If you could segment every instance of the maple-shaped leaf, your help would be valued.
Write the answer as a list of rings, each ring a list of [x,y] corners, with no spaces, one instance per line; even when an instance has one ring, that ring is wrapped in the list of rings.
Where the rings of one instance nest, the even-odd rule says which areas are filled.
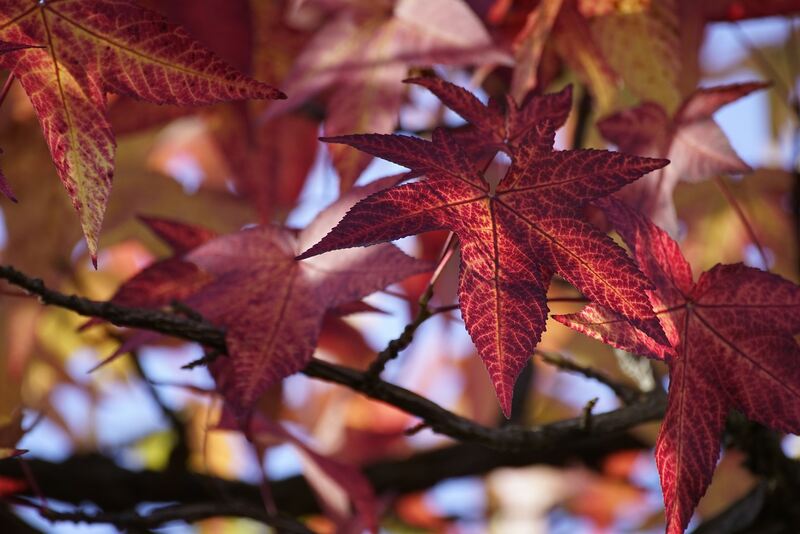
[[[410,258],[392,244],[371,249],[335,252],[319,258],[297,261],[294,257],[317,241],[359,199],[398,181],[395,176],[352,190],[324,211],[305,229],[299,232],[275,226],[255,227],[214,239],[182,257],[215,278],[184,302],[209,320],[225,327],[229,358],[216,362],[212,369],[218,380],[218,389],[230,404],[241,410],[249,409],[267,388],[303,368],[311,357],[327,311],[352,302],[409,276],[430,270],[432,264]]]
[[[115,141],[107,115],[106,92],[113,92],[162,104],[194,105],[249,98],[279,98],[284,96],[271,86],[246,77],[215,56],[181,28],[167,23],[161,15],[139,6],[131,0],[0,0],[0,40],[43,46],[0,55],[0,64],[10,69],[26,91],[37,114],[59,174],[79,215],[90,253],[96,257],[98,235],[111,186]]]
[[[464,0],[391,0],[376,2],[372,0],[356,0],[325,6],[326,2],[314,1],[303,3],[307,9],[323,8],[329,17],[297,59],[287,77],[284,85],[291,98],[268,108],[267,117],[296,108],[324,90],[332,90],[327,100],[324,130],[326,135],[374,132],[389,133],[396,127],[404,88],[399,82],[406,77],[409,66],[429,66],[433,64],[463,65],[508,62],[508,56],[495,47],[486,29]],[[343,146],[330,147],[333,163],[340,175],[343,191],[351,186],[370,162],[370,156]]]
[[[468,145],[467,154],[474,154],[479,161],[488,155],[492,158],[498,150],[514,149],[524,140],[528,144],[534,141],[538,144],[536,148],[546,152],[551,150],[555,139],[555,133],[565,122],[570,112],[572,100],[572,86],[567,86],[560,92],[529,98],[520,105],[508,94],[503,107],[498,101],[490,101],[488,106],[483,105],[472,93],[461,87],[441,79],[430,77],[408,79],[406,83],[411,83],[425,87],[434,94],[448,107],[470,124],[457,133],[458,142]],[[538,130],[538,135],[528,135],[534,129]]]
[[[680,533],[686,528],[695,507],[709,485],[719,454],[724,423],[729,412],[735,408],[751,419],[784,432],[800,433],[800,348],[792,335],[800,331],[800,287],[778,276],[739,264],[717,265],[701,275],[697,283],[693,282],[691,271],[678,246],[666,233],[637,212],[619,201],[605,199],[610,219],[630,248],[641,269],[657,287],[650,293],[651,301],[670,343],[670,348],[660,347],[646,334],[609,309],[591,303],[579,313],[555,317],[562,323],[621,349],[665,360],[670,370],[668,405],[656,446],[656,456],[665,502],[669,533]]]
[[[427,231],[446,229],[455,232],[461,244],[460,306],[466,326],[492,378],[503,412],[509,414],[514,382],[544,331],[547,315],[546,291],[554,272],[558,272],[591,299],[617,310],[654,336],[665,341],[644,292],[650,283],[612,240],[582,218],[584,204],[609,194],[644,174],[666,165],[667,161],[598,150],[553,151],[552,140],[559,123],[549,117],[565,117],[571,104],[557,95],[535,96],[530,104],[541,116],[514,145],[506,145],[513,164],[495,189],[481,176],[482,168],[455,138],[441,129],[434,132],[433,141],[401,135],[351,135],[326,140],[344,143],[410,168],[414,175],[425,175],[424,179],[376,193],[357,204],[322,241],[299,256],[304,259],[336,249],[371,245]]]
[[[747,173],[752,169],[738,157],[722,130],[713,119],[713,114],[724,106],[768,85],[763,83],[753,82],[699,89],[691,94],[671,117],[656,103],[646,102],[634,108],[618,113],[599,122],[598,127],[604,137],[626,152],[653,157],[667,157],[672,165],[656,171],[622,190],[619,195],[673,235],[677,233],[677,218],[673,201],[673,192],[679,181],[694,182],[723,173]]]

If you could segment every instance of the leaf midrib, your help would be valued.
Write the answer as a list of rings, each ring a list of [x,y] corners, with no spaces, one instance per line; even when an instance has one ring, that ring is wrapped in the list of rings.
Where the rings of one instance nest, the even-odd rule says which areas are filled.
[[[295,282],[299,271],[299,265],[292,265],[282,298],[280,302],[280,307],[275,320],[272,324],[273,328],[269,338],[265,342],[262,354],[267,355],[272,353],[284,319],[291,300]],[[243,376],[248,376],[257,380],[247,380],[245,389],[246,393],[245,397],[249,398],[258,387],[259,382],[263,377],[265,368],[270,361],[269,357],[256,358],[255,372],[251,374],[246,372]]]
[[[578,255],[574,254],[571,250],[564,245],[556,238],[541,228],[533,221],[523,215],[499,199],[494,199],[531,228],[549,240],[555,245],[577,261],[582,265],[606,287],[613,293],[623,302],[635,308],[629,300],[617,290],[615,286],[607,281],[602,275],[595,270]]]

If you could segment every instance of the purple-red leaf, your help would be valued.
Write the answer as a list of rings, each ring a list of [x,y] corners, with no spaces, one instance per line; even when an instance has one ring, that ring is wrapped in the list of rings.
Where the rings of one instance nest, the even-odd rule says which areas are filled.
[[[650,294],[652,304],[670,341],[670,348],[664,349],[613,311],[597,306],[588,307],[579,313],[555,317],[560,321],[591,336],[622,349],[665,360],[671,370],[668,406],[656,447],[656,455],[665,501],[669,534],[683,533],[699,500],[706,491],[718,459],[724,422],[731,409],[739,410],[749,418],[784,432],[800,433],[800,350],[793,336],[800,330],[800,288],[778,276],[741,265],[719,265],[702,274],[696,285],[692,281],[691,272],[676,243],[663,231],[632,209],[617,201],[605,201],[612,222],[631,249],[640,267],[657,287]]]
[[[212,368],[218,380],[218,389],[232,406],[241,411],[249,409],[269,387],[303,368],[311,358],[326,312],[352,302],[407,277],[430,269],[430,265],[407,256],[391,244],[372,249],[336,252],[320,257],[298,262],[294,256],[314,242],[337,220],[360,198],[397,182],[396,176],[351,191],[319,215],[316,221],[300,233],[274,226],[251,228],[212,240],[183,257],[212,277],[213,281],[186,299],[186,303],[209,320],[225,327],[229,357],[219,361]]]
[[[470,127],[481,133],[463,146],[463,139],[438,130],[431,141],[399,135],[352,135],[328,140],[343,143],[410,168],[413,175],[426,175],[423,179],[376,193],[359,202],[323,240],[301,254],[301,259],[338,249],[370,245],[432,230],[447,229],[457,234],[461,247],[460,307],[467,327],[492,378],[503,412],[509,413],[514,382],[544,330],[547,317],[546,289],[554,272],[558,272],[596,303],[612,308],[657,339],[667,342],[644,292],[651,285],[614,241],[583,220],[583,205],[615,191],[646,173],[664,166],[668,162],[598,150],[552,151],[553,135],[570,110],[569,92],[534,97],[521,108],[510,108],[507,130],[501,128],[506,122],[504,115],[485,116],[478,112],[477,102],[450,84],[423,81],[464,117],[479,121]],[[483,178],[471,142],[483,136],[484,148],[501,142],[513,161],[510,170],[494,190]]]
[[[26,49],[0,55],[0,64],[10,69],[27,93],[37,114],[59,174],[79,215],[90,253],[95,258],[98,236],[111,187],[115,142],[107,114],[106,92],[113,92],[162,104],[194,105],[249,98],[282,98],[282,94],[272,87],[243,75],[218,58],[180,28],[166,22],[162,16],[129,0],[85,0],[61,1],[0,0],[0,40],[44,47]]]
[[[432,92],[448,107],[465,119],[470,125],[466,132],[461,133],[459,139],[473,148],[491,151],[491,157],[497,149],[501,149],[508,145],[515,148],[526,135],[525,142],[530,147],[537,147],[546,153],[552,150],[556,130],[564,124],[569,114],[572,100],[572,87],[568,86],[558,93],[548,94],[529,98],[521,106],[508,96],[505,103],[505,109],[495,102],[486,107],[471,93],[463,88],[437,78],[428,77],[410,79],[405,82],[425,87]],[[538,135],[531,134],[536,128]]]

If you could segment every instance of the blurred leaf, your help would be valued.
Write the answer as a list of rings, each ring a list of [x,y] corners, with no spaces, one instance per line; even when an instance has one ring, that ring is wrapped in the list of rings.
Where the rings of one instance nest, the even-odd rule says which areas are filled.
[[[617,74],[593,37],[591,26],[570,2],[564,5],[556,22],[555,44],[569,66],[579,73],[588,85],[595,100],[598,114],[603,115],[611,112],[619,107],[619,99],[620,81]]]
[[[592,33],[609,64],[621,77],[630,91],[642,100],[656,101],[671,113],[676,110],[681,100],[678,81],[680,71],[679,24],[676,9],[676,0],[659,0],[650,3],[649,8],[630,12],[616,12],[593,19],[591,23]]]
[[[745,261],[758,264],[759,260],[749,236],[736,213],[713,182],[682,184],[676,191],[675,201],[680,219],[686,223],[686,235],[681,244],[682,250],[697,274],[708,269],[717,263],[730,263]],[[798,281],[797,254],[797,237],[790,207],[791,197],[795,181],[793,176],[785,171],[761,169],[738,180],[722,178],[743,209],[772,262],[771,271],[793,281]]]

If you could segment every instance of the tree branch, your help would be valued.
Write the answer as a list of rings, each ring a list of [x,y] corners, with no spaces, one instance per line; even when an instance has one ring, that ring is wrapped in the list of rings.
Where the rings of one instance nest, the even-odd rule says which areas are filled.
[[[185,504],[173,504],[157,508],[145,514],[141,514],[132,509],[120,512],[104,512],[92,513],[81,511],[71,511],[65,512],[48,509],[43,510],[31,502],[24,505],[38,509],[43,518],[52,522],[69,522],[75,524],[109,524],[121,530],[156,528],[166,523],[177,521],[183,521],[190,523],[214,517],[239,517],[252,519],[273,527],[280,532],[303,534],[312,534],[313,532],[303,525],[292,519],[281,516],[269,516],[264,510],[263,506],[256,503],[236,502],[222,502],[211,501]]]
[[[458,440],[477,444],[499,450],[519,450],[561,446],[564,442],[588,435],[613,434],[626,430],[638,424],[659,419],[663,416],[666,404],[665,396],[659,391],[649,393],[627,407],[611,412],[592,416],[591,425],[588,429],[582,418],[575,418],[537,428],[525,428],[517,426],[490,428],[458,415],[415,393],[377,378],[372,378],[359,371],[319,360],[314,358],[303,371],[308,376],[344,385],[369,397],[392,405],[417,417],[434,431]],[[109,302],[99,302],[72,295],[65,295],[46,287],[41,280],[31,278],[9,266],[0,266],[0,277],[39,297],[43,303],[63,307],[83,315],[102,318],[118,326],[148,329],[205,345],[222,353],[227,353],[224,330],[197,318],[193,319],[160,311],[120,306]]]
[[[72,456],[60,464],[36,459],[27,460],[27,464],[45,495],[49,498],[76,505],[90,501],[109,514],[127,513],[139,504],[143,496],[153,503],[179,503],[184,505],[215,502],[219,510],[215,515],[233,514],[238,505],[243,512],[258,507],[264,513],[258,486],[231,480],[227,480],[183,470],[161,471],[132,471],[119,466],[109,459],[100,455]],[[563,443],[556,447],[541,447],[518,452],[498,452],[473,444],[459,444],[416,454],[407,458],[384,461],[365,467],[364,473],[379,495],[399,495],[424,490],[448,478],[482,475],[499,467],[510,467],[536,464],[565,465],[572,464],[578,458],[589,466],[598,466],[608,454],[618,450],[645,448],[649,446],[624,433],[601,436],[584,436]],[[319,504],[306,480],[301,475],[269,483],[276,505],[283,513],[297,516],[319,513]],[[19,461],[0,460],[0,476],[23,478]],[[258,518],[248,512],[244,517]]]

